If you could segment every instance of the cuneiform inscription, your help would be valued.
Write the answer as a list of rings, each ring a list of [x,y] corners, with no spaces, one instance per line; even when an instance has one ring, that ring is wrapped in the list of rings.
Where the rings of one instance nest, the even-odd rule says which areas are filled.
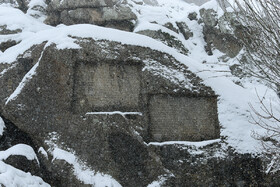
[[[139,72],[140,68],[138,66],[132,65],[111,63],[101,63],[96,65],[88,64],[83,64],[79,66],[78,71],[78,75],[77,77],[81,80],[78,80],[77,88],[78,92],[83,92],[84,98],[79,98],[80,101],[84,100],[88,103],[85,105],[91,108],[98,108],[114,106],[130,108],[136,108],[139,102],[140,86],[140,76]]]
[[[155,141],[183,140],[191,140],[195,141],[205,139],[211,139],[217,135],[218,131],[217,129],[218,127],[216,111],[216,105],[209,98],[183,97],[178,97],[167,95],[154,95],[150,97],[149,108],[150,113],[151,133]]]

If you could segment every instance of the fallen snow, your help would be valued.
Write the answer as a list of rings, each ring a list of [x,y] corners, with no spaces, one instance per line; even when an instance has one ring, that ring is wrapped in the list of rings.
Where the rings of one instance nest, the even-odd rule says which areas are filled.
[[[85,184],[90,184],[96,187],[103,187],[107,186],[114,187],[121,187],[121,185],[114,179],[110,176],[109,175],[98,172],[96,172],[88,168],[83,164],[80,163],[77,158],[73,153],[66,151],[57,147],[56,147],[51,151],[53,156],[53,161],[57,159],[60,160],[64,160],[73,166],[74,172],[77,178]]]
[[[47,46],[55,43],[58,49],[73,48],[80,48],[75,39],[71,36],[87,38],[92,38],[96,40],[107,40],[119,42],[123,44],[135,45],[145,47],[164,52],[171,55],[180,62],[188,66],[190,71],[202,78],[205,84],[213,89],[219,97],[218,108],[219,119],[221,127],[221,135],[225,137],[228,145],[235,148],[238,152],[245,153],[255,153],[259,151],[260,146],[258,141],[251,137],[252,130],[264,134],[264,130],[250,123],[251,113],[250,103],[257,109],[259,105],[259,100],[256,95],[255,88],[260,88],[264,92],[263,85],[252,83],[252,80],[244,80],[243,83],[247,87],[242,87],[233,83],[237,78],[230,74],[229,63],[220,62],[219,58],[224,54],[218,51],[214,51],[212,56],[207,55],[204,48],[205,44],[202,33],[202,26],[195,21],[190,21],[187,17],[190,12],[197,12],[199,18],[199,7],[193,4],[188,4],[180,0],[158,0],[158,6],[138,5],[129,0],[130,4],[134,6],[134,12],[137,12],[138,20],[136,30],[150,29],[158,27],[164,29],[160,26],[153,25],[149,22],[156,22],[162,25],[168,22],[175,24],[176,21],[185,21],[195,35],[185,42],[182,35],[169,31],[173,35],[180,40],[190,51],[188,56],[179,53],[174,49],[167,46],[160,42],[143,35],[107,28],[84,24],[68,26],[62,25],[55,27],[48,26],[29,16],[13,8],[0,5],[0,24],[7,24],[9,29],[22,29],[24,32],[14,35],[18,40],[22,40],[19,44],[6,50],[6,51],[0,54],[0,63],[11,63],[15,61],[18,55],[23,53],[32,46],[47,41]],[[38,63],[26,76],[18,87],[8,99],[7,103],[17,97],[23,87],[34,74]],[[211,0],[201,6],[205,8],[213,8],[218,12],[218,16],[222,16],[222,11],[215,0]],[[275,94],[267,89],[266,99],[268,103],[270,99],[275,100]],[[178,76],[176,80],[184,80],[182,76]],[[177,72],[172,72],[164,71],[168,75]]]
[[[4,151],[0,151],[0,160],[4,160],[8,158],[9,156],[13,155],[17,155],[24,156],[29,160],[36,160],[39,165],[39,162],[35,152],[34,152],[33,148],[28,145],[24,144],[18,144]]]
[[[89,112],[85,114],[88,115],[120,115],[124,117],[127,115],[138,115],[142,116],[142,113],[140,112],[125,112],[117,111],[113,111],[111,112]]]
[[[20,43],[8,49],[4,52],[0,51],[0,63],[13,63],[17,58],[21,54],[34,45],[47,42],[46,47],[54,43],[58,49],[72,48],[79,49],[80,47],[72,36],[78,37],[91,38],[98,40],[107,40],[119,42],[123,44],[135,45],[145,47],[164,52],[171,55],[180,62],[188,66],[190,71],[202,78],[205,84],[213,89],[218,96],[218,115],[221,127],[221,136],[225,137],[227,145],[235,148],[238,153],[257,153],[263,151],[258,141],[251,136],[253,131],[262,134],[266,134],[265,130],[249,122],[251,120],[252,110],[249,105],[249,102],[257,111],[259,107],[259,100],[255,93],[258,92],[261,97],[265,94],[265,102],[269,104],[271,100],[273,106],[279,106],[277,95],[263,84],[251,78],[240,80],[230,73],[229,65],[236,63],[235,59],[231,59],[226,63],[220,62],[219,58],[225,54],[215,50],[212,56],[207,55],[204,48],[205,44],[202,33],[202,26],[195,21],[190,21],[187,17],[189,13],[196,12],[199,19],[199,8],[213,8],[220,16],[224,13],[215,0],[211,0],[199,7],[194,4],[188,4],[181,0],[158,0],[158,5],[140,5],[128,0],[138,18],[137,25],[134,32],[147,29],[154,30],[161,30],[168,33],[181,41],[184,46],[190,51],[188,56],[179,53],[174,49],[167,46],[160,42],[143,35],[108,28],[104,28],[92,25],[84,24],[68,26],[62,25],[55,27],[49,26],[42,23],[42,19],[36,19],[29,15],[33,13],[31,9],[26,14],[6,4],[0,5],[0,25],[7,25],[7,29],[14,30],[20,29],[22,32],[10,35],[0,35],[0,42],[14,40]],[[49,186],[40,178],[24,172],[6,164],[1,160],[5,159],[10,155],[22,155],[29,159],[37,159],[33,149],[25,145],[17,145],[5,151],[0,151],[0,184],[7,186]],[[121,186],[115,179],[108,175],[93,171],[80,162],[74,153],[66,151],[55,146],[51,151],[54,159],[59,159],[64,160],[73,165],[74,173],[78,179],[85,183],[100,186],[112,186],[116,187]],[[189,27],[194,35],[188,41],[184,40],[183,34],[178,34],[162,26],[169,22],[176,26],[176,21],[184,21]],[[5,104],[17,98],[24,87],[35,74],[40,60],[24,77],[21,82],[7,100]],[[220,139],[207,141],[197,142],[152,142],[148,145],[154,145],[158,146],[176,144],[199,147],[203,147],[207,145],[220,142]],[[178,71],[173,71],[164,67],[160,67],[164,74],[175,82],[186,82],[184,76]],[[143,113],[133,112],[125,112],[115,111],[113,112],[90,112],[86,115],[120,115],[124,116],[128,114],[139,115]],[[31,0],[28,7],[39,5],[44,7],[44,0]],[[149,187],[160,186],[163,181],[160,179],[150,184]],[[3,120],[0,117],[0,135],[2,135],[5,127]],[[156,68],[150,64],[147,64],[147,70],[152,71]],[[242,82],[242,87],[233,82],[237,80]],[[40,148],[39,152],[47,156],[46,151]],[[7,69],[1,72],[0,76],[7,73]],[[193,154],[201,154],[199,151]],[[156,22],[159,24],[154,24],[150,22]],[[191,86],[186,83],[186,86]]]
[[[2,136],[4,131],[5,125],[5,124],[2,118],[0,116],[0,136]]]
[[[218,143],[222,140],[220,139],[216,139],[214,140],[200,141],[196,142],[184,141],[174,141],[158,142],[150,142],[148,145],[162,146],[167,145],[173,145],[175,144],[187,146],[193,146],[197,148],[206,147],[204,146],[210,145],[216,143]]]
[[[78,179],[85,184],[89,184],[96,187],[121,187],[121,185],[111,176],[110,175],[101,173],[102,172],[95,171],[86,166],[86,164],[84,163],[76,156],[74,151],[70,150],[67,151],[63,149],[59,148],[59,146],[57,143],[60,137],[58,133],[56,132],[51,132],[53,133],[49,133],[49,139],[44,142],[49,146],[48,152],[53,156],[53,160],[51,161],[59,160],[63,160],[72,165],[73,167],[73,173],[77,178]]]
[[[160,176],[158,180],[154,181],[150,184],[146,187],[161,187],[167,179],[166,177]]]
[[[29,160],[36,160],[39,165],[39,162],[33,148],[28,145],[22,144],[18,144],[4,151],[0,151],[0,186],[3,185],[6,187],[39,187],[37,186],[44,187],[49,187],[51,186],[44,182],[41,178],[36,176],[32,176],[30,173],[26,173],[9,165],[4,163],[3,160],[7,159],[9,156],[14,155],[18,155],[26,157]]]
[[[17,97],[21,92],[27,82],[36,74],[36,70],[39,64],[39,63],[38,61],[24,77],[18,86],[15,90],[9,97],[5,103],[6,105],[11,101],[17,98]]]
[[[9,165],[6,164],[2,161],[0,161],[0,185],[7,187],[50,187],[50,185],[44,182],[41,178],[36,176],[32,176],[30,173],[26,173]]]
[[[41,147],[38,149],[38,153],[41,153],[44,157],[48,159],[48,155],[46,151],[45,151],[43,147]]]

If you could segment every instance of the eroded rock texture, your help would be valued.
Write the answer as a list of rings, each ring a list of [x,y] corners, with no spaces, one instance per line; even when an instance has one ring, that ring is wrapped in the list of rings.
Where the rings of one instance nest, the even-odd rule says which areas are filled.
[[[42,51],[43,44],[33,47],[31,56],[21,58],[1,77],[2,85],[0,95],[3,114],[32,137],[37,144],[42,145],[47,149],[49,145],[45,142],[51,133],[55,132],[59,135],[58,144],[67,149],[72,149],[84,161],[95,170],[109,174],[126,186],[133,186],[137,183],[140,187],[147,185],[161,175],[169,174],[162,166],[159,160],[149,152],[144,141],[156,140],[161,141],[177,138],[181,140],[205,140],[219,137],[219,127],[216,112],[211,113],[204,111],[207,118],[213,119],[212,123],[207,123],[209,127],[203,130],[204,121],[196,121],[194,125],[183,121],[185,126],[198,133],[197,136],[192,135],[186,136],[181,134],[180,129],[173,133],[167,135],[165,131],[159,133],[151,131],[152,126],[159,129],[166,128],[155,122],[162,114],[150,106],[158,106],[153,102],[161,102],[161,96],[172,95],[174,101],[171,107],[185,107],[180,105],[180,98],[193,98],[193,102],[200,98],[209,98],[200,100],[202,105],[209,104],[216,111],[216,96],[210,88],[203,85],[200,80],[183,65],[179,64],[174,58],[163,53],[146,48],[121,44],[116,42],[104,41],[96,41],[89,39],[78,39],[81,49],[71,49],[59,50],[53,45]],[[6,98],[11,94],[26,73],[34,66],[40,55],[42,55],[35,75],[25,86],[17,97],[7,102]],[[173,125],[176,131],[178,122],[174,123],[172,114],[166,116],[167,120],[166,125]],[[114,111],[133,112],[123,115],[110,115],[106,114]],[[176,77],[178,73],[184,75],[184,81],[178,81]],[[161,106],[170,108],[169,101],[164,101]],[[200,117],[194,114],[188,117],[194,120]],[[166,68],[176,73],[164,73]],[[60,163],[55,161],[52,165],[60,167]],[[184,114],[178,113],[178,121]],[[50,165],[50,170],[57,167]],[[163,60],[162,55],[168,56]],[[70,185],[66,178],[65,183]],[[198,131],[197,126],[202,126]],[[134,152],[138,150],[139,154]]]
[[[136,18],[136,15],[132,11],[125,3],[121,3],[121,1],[115,0],[98,0],[88,1],[84,0],[82,1],[68,0],[62,1],[54,0],[49,3],[48,8],[48,17],[46,23],[53,25],[57,25],[61,23],[68,25],[87,23],[108,27],[116,28],[118,29],[131,31],[133,29]]]
[[[168,145],[160,145],[164,141],[198,141],[220,139],[220,129],[217,111],[217,97],[212,89],[204,85],[202,80],[172,56],[149,48],[123,44],[111,41],[72,37],[81,49],[58,49],[55,44],[46,46],[46,42],[35,45],[21,55],[11,64],[0,63],[0,71],[6,70],[0,75],[0,112],[5,118],[7,128],[4,135],[0,137],[0,148],[4,150],[18,143],[24,143],[32,146],[40,160],[40,167],[35,163],[18,156],[9,157],[5,162],[41,177],[52,186],[87,186],[77,176],[74,164],[62,158],[55,158],[53,152],[55,147],[73,154],[92,171],[111,176],[125,187],[146,186],[154,181],[162,180],[161,186],[261,186],[278,185],[277,177],[264,175],[260,158],[249,155],[236,154],[233,150],[223,149],[224,142],[214,143],[198,149],[192,146]],[[124,1],[108,0],[77,1],[73,0],[46,0],[48,17],[45,22],[51,25],[88,23],[108,27],[132,31],[136,22],[136,16]],[[207,44],[206,50],[210,56],[214,49],[218,49],[229,57],[235,57],[243,47],[237,39],[241,31],[229,14],[218,19],[214,10],[201,9],[199,21],[196,11],[187,15],[188,20],[202,22],[204,38]],[[190,40],[194,34],[184,21],[162,24],[159,30],[139,30],[138,33],[151,37],[175,49],[184,55],[188,55],[190,50],[177,38],[180,34],[184,40]],[[26,82],[18,94],[14,93],[25,76],[34,67],[37,73]],[[28,11],[28,1],[0,1],[0,3],[11,3],[23,11]],[[20,29],[12,30],[1,24],[0,35],[11,35],[21,33]],[[8,40],[0,43],[0,48],[2,52],[15,45],[20,41]],[[137,4],[159,5],[155,0],[146,0]],[[227,30],[229,22],[236,30]],[[46,150],[46,156],[39,151]],[[234,72],[239,73],[235,67]]]

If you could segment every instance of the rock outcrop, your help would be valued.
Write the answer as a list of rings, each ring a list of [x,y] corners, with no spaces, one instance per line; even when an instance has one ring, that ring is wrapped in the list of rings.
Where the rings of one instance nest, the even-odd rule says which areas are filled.
[[[94,24],[102,26],[116,28],[118,29],[131,31],[134,27],[135,19],[136,21],[136,16],[129,7],[125,4],[117,0],[110,0],[102,1],[98,0],[88,1],[82,0],[84,1],[66,0],[62,1],[54,0],[49,3],[48,8],[48,17],[46,23],[53,25],[57,25],[61,23],[68,25],[86,23]]]
[[[119,43],[107,41],[96,41],[82,38],[78,39],[81,49],[71,49],[59,50],[53,45],[42,51],[43,44],[32,47],[30,56],[24,55],[0,78],[1,86],[1,110],[4,116],[10,119],[21,129],[33,137],[37,144],[42,145],[46,150],[51,148],[49,144],[45,143],[51,133],[56,132],[59,137],[56,144],[66,149],[75,150],[76,154],[91,167],[95,170],[110,174],[124,186],[147,185],[162,175],[168,175],[157,158],[147,148],[144,141],[148,142],[152,140],[161,141],[176,139],[181,140],[203,140],[219,138],[219,128],[217,116],[216,96],[210,88],[203,85],[200,79],[193,74],[184,66],[180,64],[172,57],[157,51],[142,47],[123,45]],[[24,87],[15,98],[6,99],[14,91],[24,75],[28,73],[35,65],[39,58],[36,74]],[[193,108],[192,113],[188,114],[188,104],[191,100]],[[165,113],[160,112],[162,107],[170,107]],[[173,119],[175,114],[181,120],[177,122]],[[189,123],[184,123],[184,119],[189,119]],[[184,125],[188,130],[178,127]],[[166,119],[160,124],[159,119]],[[197,112],[203,116],[195,116]],[[183,77],[178,80],[180,73]],[[69,180],[64,183],[70,185]],[[172,134],[168,128],[172,128]],[[124,111],[119,113],[113,111]]]
[[[208,57],[203,48],[204,42],[201,36],[202,44],[192,39],[197,37],[194,28],[187,24],[191,22],[197,29],[201,29],[206,43],[205,49],[210,57],[216,48],[225,54],[224,59],[233,58],[240,52],[242,46],[238,39],[241,29],[234,21],[233,15],[227,14],[219,18],[213,9],[204,9],[186,14],[184,19],[168,22],[149,22],[137,30],[133,30],[137,22],[136,12],[125,1],[113,0],[63,0],[48,0],[43,3],[32,4],[28,1],[18,0],[0,0],[0,3],[11,3],[15,7],[38,19],[47,15],[45,29],[61,32],[61,39],[67,47],[62,47],[52,38],[36,38],[39,42],[23,52],[11,63],[0,62],[0,113],[5,122],[6,126],[3,136],[0,136],[0,150],[5,150],[19,143],[28,144],[34,149],[40,165],[21,156],[13,155],[3,161],[17,168],[41,177],[52,186],[87,186],[94,185],[94,177],[99,177],[104,181],[110,181],[103,186],[123,186],[128,187],[147,186],[154,183],[163,186],[267,186],[271,184],[277,186],[280,182],[276,175],[265,175],[262,169],[262,160],[257,156],[236,153],[234,149],[227,145],[226,137],[221,137],[217,110],[218,96],[198,75],[208,70],[197,69],[197,76],[182,62],[190,60],[187,55],[198,55],[203,52]],[[71,25],[85,23],[137,32],[116,32],[122,36],[141,36],[141,39],[158,44],[157,51],[150,45],[141,45],[140,37],[138,44],[128,41],[118,42],[110,37],[101,39],[92,35],[78,36],[65,30],[73,28]],[[0,34],[7,37],[0,41],[0,56],[21,42],[25,26],[15,29],[0,24]],[[154,0],[135,1],[137,5],[159,6],[158,2]],[[232,74],[241,77],[242,73],[238,65],[230,67]],[[82,27],[103,31],[106,36],[112,34],[111,29],[95,29],[100,27]],[[91,177],[92,181],[83,180],[83,174]],[[13,35],[20,35],[17,40],[11,39]],[[41,32],[54,36],[52,32]],[[194,63],[193,70],[200,65]],[[208,0],[195,2],[201,4]],[[25,41],[26,47],[30,41]],[[214,77],[206,76],[208,80]],[[27,28],[27,33],[31,35]]]
[[[216,12],[212,9],[202,9],[200,10],[200,14],[203,24],[204,22],[203,30],[204,38],[207,44],[205,48],[209,55],[210,55],[214,54],[211,52],[215,49],[219,49],[218,50],[224,53],[229,57],[232,58],[236,56],[240,51],[242,49],[242,45],[240,41],[236,35],[235,36],[235,32],[240,32],[238,28],[237,28],[233,18],[234,14],[230,13],[227,13],[223,16],[218,19],[217,16]]]

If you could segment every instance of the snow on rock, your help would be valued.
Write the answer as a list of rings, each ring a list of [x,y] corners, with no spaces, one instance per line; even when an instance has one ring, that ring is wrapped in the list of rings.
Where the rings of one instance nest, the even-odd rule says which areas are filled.
[[[36,154],[31,146],[24,144],[18,144],[4,151],[0,151],[0,160],[4,160],[8,158],[9,156],[13,155],[17,155],[24,156],[29,160],[36,160],[39,165],[39,163],[38,159],[36,155]]]
[[[5,128],[5,124],[2,118],[0,116],[0,136],[4,135],[3,134],[4,128]]]
[[[86,115],[120,115],[124,117],[124,119],[126,115],[138,115],[142,116],[143,114],[140,112],[124,112],[118,111],[114,111],[112,112],[87,112]]]
[[[202,29],[203,31],[203,25],[199,24],[195,21],[190,21],[188,18],[188,14],[192,12],[196,12],[199,18],[199,11],[201,8],[212,9],[217,12],[217,16],[220,17],[223,15],[223,11],[216,0],[210,0],[199,7],[194,4],[191,5],[179,0],[170,1],[166,0],[158,0],[159,6],[154,6],[134,4],[130,2],[134,8],[139,22],[135,29],[136,32],[147,29],[154,30],[162,30],[181,40],[184,45],[189,49],[189,53],[187,57],[171,50],[167,51],[163,50],[162,51],[169,53],[179,61],[189,67],[190,70],[204,80],[204,83],[212,88],[219,97],[218,108],[219,119],[221,126],[221,136],[226,137],[226,141],[228,145],[234,147],[239,153],[255,153],[261,151],[260,142],[252,137],[252,133],[256,132],[260,134],[265,134],[265,130],[259,127],[254,124],[250,123],[252,112],[252,110],[249,105],[250,103],[255,109],[259,108],[259,100],[256,94],[255,88],[265,90],[267,103],[269,103],[269,99],[275,100],[276,94],[263,85],[253,83],[252,79],[242,80],[243,87],[234,83],[237,78],[232,75],[229,68],[230,64],[237,63],[236,59],[232,59],[226,63],[220,62],[219,58],[223,56],[224,54],[217,50],[213,51],[214,55],[210,56],[206,53],[204,47],[206,44],[203,38]],[[194,35],[188,40],[182,40],[182,36],[172,31],[166,31],[167,29],[161,26],[169,22],[176,26],[176,21],[183,21],[187,24]],[[155,22],[159,24],[152,24]]]
[[[169,22],[175,25],[175,21],[184,21],[189,27],[194,34],[190,39],[184,41],[183,36],[172,31],[167,32],[180,39],[189,50],[188,56],[179,53],[174,49],[167,46],[160,42],[143,35],[107,28],[86,24],[68,26],[62,25],[55,27],[48,26],[30,16],[24,14],[20,11],[14,8],[0,5],[0,25],[6,24],[10,29],[21,29],[22,33],[13,36],[18,40],[23,40],[19,43],[0,54],[0,63],[11,63],[15,61],[18,56],[34,45],[47,41],[47,46],[55,43],[58,49],[73,48],[80,48],[74,37],[92,38],[96,40],[107,40],[119,42],[123,44],[134,45],[146,47],[169,54],[183,64],[189,67],[189,70],[202,78],[205,84],[213,89],[219,97],[218,107],[219,119],[221,126],[221,135],[226,138],[228,145],[234,148],[239,152],[244,153],[256,153],[260,148],[259,142],[251,136],[252,131],[256,131],[261,134],[265,133],[262,129],[249,122],[251,114],[250,102],[256,109],[259,105],[259,100],[254,89],[260,86],[248,80],[242,83],[248,87],[242,87],[234,83],[235,78],[230,72],[229,65],[218,59],[225,54],[215,50],[212,56],[208,56],[204,49],[205,43],[202,32],[202,25],[188,19],[188,14],[192,12],[197,12],[199,19],[199,9],[204,8],[211,8],[218,12],[218,16],[221,16],[223,12],[216,1],[212,0],[204,4],[200,7],[193,4],[189,4],[181,0],[158,0],[158,5],[137,4],[132,1],[128,1],[133,8],[137,15],[138,19],[136,30],[152,29],[157,27],[162,28],[165,23]],[[25,82],[24,79],[7,101],[8,102],[15,98],[20,92]],[[276,97],[273,92],[268,91],[269,95],[266,95],[266,100]],[[31,73],[26,75],[26,80],[32,76],[36,68],[36,64]],[[157,22],[160,26],[152,26],[150,22]],[[271,90],[267,87],[266,90]],[[171,72],[164,72],[170,74]]]
[[[45,14],[47,8],[47,4],[46,4],[45,0],[32,0],[28,3],[28,7],[29,7],[27,11],[27,15],[29,15],[43,22],[46,18],[47,16]]]
[[[209,145],[220,142],[222,140],[220,139],[214,139],[216,140],[211,140],[195,142],[185,141],[175,141],[159,142],[151,142],[147,145],[163,146],[166,145],[170,145],[177,144],[187,146],[193,146],[198,148],[207,146],[208,145]]]
[[[162,176],[160,176],[158,180],[154,181],[146,187],[161,187],[162,185],[162,183],[163,185],[166,180],[166,177]]]
[[[48,159],[48,155],[44,148],[42,147],[40,147],[38,151],[40,153],[46,158]]]
[[[56,160],[63,160],[72,165],[74,174],[77,178],[78,179],[85,184],[89,184],[94,186],[97,187],[103,187],[107,186],[114,187],[121,187],[121,185],[112,177],[110,175],[104,174],[100,172],[92,170],[86,166],[86,164],[81,161],[75,154],[75,152],[69,149],[68,151],[61,149],[57,143],[60,138],[60,135],[56,132],[51,132],[53,133],[49,133],[49,139],[44,142],[50,147],[48,151],[53,157],[52,162]]]
[[[6,160],[9,156],[13,155],[17,155],[24,156],[29,160],[36,160],[39,165],[39,162],[36,155],[36,154],[33,149],[33,148],[28,145],[24,144],[18,144],[4,151],[0,151],[0,186],[3,185],[7,187],[39,187],[37,186],[44,187],[49,187],[51,186],[44,182],[41,178],[36,176],[32,176],[30,173],[26,173],[9,165],[4,163],[2,160]]]
[[[31,35],[28,35],[42,30],[49,29],[52,27],[44,24],[40,21],[30,16],[25,14],[21,11],[18,9],[17,9],[10,7],[5,6],[0,4],[0,25],[7,25],[7,29],[12,30],[20,29],[25,32],[25,36],[23,36],[23,39]]]
[[[40,63],[36,63],[33,67],[24,77],[18,86],[12,94],[10,95],[5,104],[9,104],[8,103],[16,98],[17,98],[17,97],[20,93],[22,89],[23,89],[25,85],[32,77],[33,76],[36,74],[36,70],[39,64]]]
[[[109,175],[98,172],[96,172],[88,168],[83,164],[81,164],[76,156],[72,153],[64,150],[57,147],[55,147],[51,152],[53,156],[53,160],[64,160],[73,166],[74,170],[74,174],[75,174],[77,178],[85,184],[90,184],[96,187],[103,187],[108,186],[117,187],[121,187],[121,185],[114,179],[110,176]]]
[[[27,82],[36,74],[36,70],[39,65],[39,63],[43,55],[43,51],[40,56],[39,60],[38,61],[30,70],[23,78],[21,82],[20,82],[18,86],[15,90],[9,97],[6,101],[5,104],[7,104],[11,101],[15,99],[16,99],[16,98],[21,92],[21,91],[24,87]]]
[[[44,182],[41,178],[36,176],[32,176],[30,173],[26,173],[22,171],[4,163],[5,162],[0,161],[0,186],[2,185],[6,187],[50,187],[50,185]]]

